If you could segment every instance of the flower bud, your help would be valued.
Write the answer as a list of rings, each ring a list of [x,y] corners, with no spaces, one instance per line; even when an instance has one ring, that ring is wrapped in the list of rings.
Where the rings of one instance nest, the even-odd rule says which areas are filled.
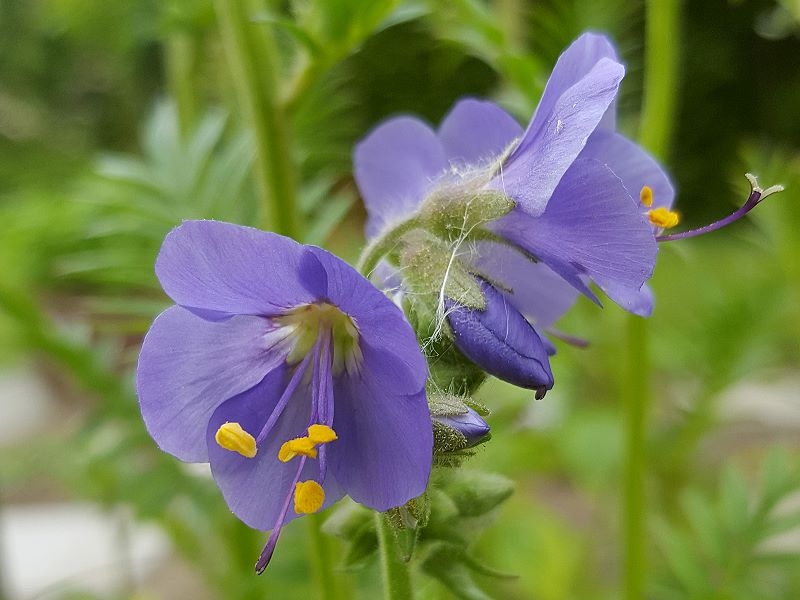
[[[448,298],[446,304],[448,322],[452,330],[455,345],[464,355],[488,373],[520,387],[536,390],[537,399],[541,398],[554,382],[549,363],[547,348],[532,325],[489,283],[478,279],[487,305],[484,310],[467,308]]]
[[[467,407],[466,412],[461,414],[439,415],[433,415],[433,419],[442,425],[458,431],[465,439],[468,447],[474,446],[484,438],[490,432],[490,427],[486,422],[476,411],[471,408]]]

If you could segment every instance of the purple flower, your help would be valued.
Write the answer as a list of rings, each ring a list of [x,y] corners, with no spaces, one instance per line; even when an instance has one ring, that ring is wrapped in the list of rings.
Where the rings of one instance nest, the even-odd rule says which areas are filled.
[[[299,515],[318,511],[345,495],[380,512],[401,505],[425,491],[432,461],[432,427],[424,387],[428,370],[413,331],[398,308],[351,267],[319,247],[304,246],[280,235],[215,221],[187,221],[166,236],[155,269],[165,292],[177,303],[157,317],[143,343],[137,371],[137,389],[145,425],[160,448],[187,462],[210,462],[212,473],[232,511],[250,527],[273,530],[256,567],[260,573],[267,565],[283,524]]]
[[[543,397],[546,390],[551,388],[554,382],[548,359],[548,346],[524,317],[507,302],[502,294],[485,281],[479,281],[487,304],[484,310],[468,309],[449,299],[447,305],[448,321],[453,331],[454,341],[463,354],[473,362],[499,378],[518,386],[537,390],[537,398]]]
[[[452,253],[470,273],[477,274],[498,293],[487,300],[487,307],[461,307],[475,313],[464,322],[495,321],[494,338],[501,338],[506,326],[482,311],[509,314],[508,327],[521,316],[541,330],[548,327],[571,306],[579,292],[599,303],[589,285],[592,281],[617,303],[635,314],[648,315],[652,310],[652,296],[644,283],[652,275],[657,248],[654,233],[672,222],[675,215],[669,211],[674,194],[670,181],[655,161],[634,143],[615,132],[615,99],[624,71],[609,40],[599,34],[583,34],[559,58],[528,127],[524,131],[512,117],[493,103],[469,99],[458,101],[436,131],[412,116],[393,118],[376,127],[357,147],[354,154],[355,176],[368,210],[367,237],[378,240],[414,226],[426,227],[426,214],[446,214],[448,201],[454,217],[467,208],[499,195],[512,201],[509,209],[481,219],[463,219],[471,224],[460,242],[469,250]],[[481,352],[496,357],[498,353],[480,349],[451,318],[455,344],[466,354]],[[522,370],[525,387],[551,386],[533,370]],[[520,334],[528,346],[511,350],[522,356],[531,354],[530,336]],[[499,359],[479,364],[494,375],[501,366]],[[539,348],[533,361],[543,367],[548,357]],[[453,227],[452,221],[439,231],[449,232]]]
[[[457,412],[444,415],[434,415],[432,419],[444,426],[455,430],[463,437],[467,447],[471,447],[475,445],[485,438],[490,433],[490,426],[486,422],[474,409],[467,407],[465,412]]]

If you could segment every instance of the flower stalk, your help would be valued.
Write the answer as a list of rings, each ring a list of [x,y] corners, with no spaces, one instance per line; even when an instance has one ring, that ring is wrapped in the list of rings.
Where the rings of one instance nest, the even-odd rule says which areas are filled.
[[[624,549],[623,554],[623,597],[627,600],[640,600],[645,597],[647,560],[646,545],[646,500],[645,496],[647,464],[646,432],[647,428],[647,413],[650,402],[649,377],[650,369],[647,322],[632,314],[627,317],[625,350],[626,356],[622,396],[625,424],[625,444],[626,456],[623,478],[623,499],[621,505]],[[640,143],[659,160],[667,156],[672,135],[678,60],[680,7],[677,0],[648,0],[647,9],[645,76]]]
[[[625,338],[626,358],[622,391],[625,439],[625,455],[622,515],[624,552],[623,575],[625,600],[641,600],[644,596],[646,560],[646,516],[645,477],[647,468],[646,441],[647,413],[650,402],[649,377],[649,349],[647,320],[632,314],[627,316]]]
[[[165,59],[167,81],[170,92],[175,101],[180,127],[181,134],[185,137],[190,133],[197,120],[198,110],[197,102],[198,94],[197,78],[198,64],[198,43],[196,38],[189,32],[179,30],[170,33],[165,43]]]
[[[358,260],[356,268],[362,274],[368,278],[383,257],[390,253],[398,244],[401,237],[405,234],[419,226],[416,217],[399,222],[381,235],[370,242],[364,249]]]
[[[381,512],[374,512],[375,523],[378,536],[381,573],[383,584],[384,600],[412,600],[413,596],[408,563],[402,561],[398,549],[394,533],[386,517]]]
[[[255,136],[256,150],[255,172],[260,202],[260,223],[262,227],[298,239],[302,239],[299,210],[288,123],[279,92],[279,60],[277,48],[268,28],[252,21],[250,15],[254,13],[252,3],[247,0],[215,0],[215,7],[219,22],[221,37],[238,97]]]
[[[308,546],[314,584],[318,599],[323,600],[339,600],[349,597],[344,589],[342,578],[336,574],[331,548],[331,539],[323,533],[322,528],[324,517],[318,513],[307,516],[309,535],[309,542]]]

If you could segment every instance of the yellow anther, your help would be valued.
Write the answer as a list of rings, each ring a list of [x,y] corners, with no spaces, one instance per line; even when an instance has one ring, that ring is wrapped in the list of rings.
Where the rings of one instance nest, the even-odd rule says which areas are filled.
[[[309,481],[299,482],[295,484],[294,505],[294,509],[297,514],[309,514],[317,512],[322,506],[325,498],[325,494],[323,489],[318,482],[310,479]]]
[[[308,427],[308,438],[315,444],[323,444],[335,441],[338,437],[334,430],[329,426],[321,424],[314,424]]]
[[[227,422],[220,426],[215,435],[215,441],[223,448],[230,451],[236,452],[245,457],[252,458],[256,456],[257,451],[256,442],[253,436],[244,430],[238,422]]]
[[[640,193],[640,201],[643,206],[647,207],[651,207],[653,203],[653,191],[651,187],[645,185],[641,188]]]
[[[292,439],[284,443],[279,450],[278,457],[280,461],[287,462],[296,456],[301,455],[316,459],[317,453],[314,442],[308,437],[301,437]]]
[[[677,212],[671,211],[664,207],[658,207],[647,212],[648,218],[651,224],[657,227],[665,229],[671,228],[675,226],[679,223],[679,216]]]

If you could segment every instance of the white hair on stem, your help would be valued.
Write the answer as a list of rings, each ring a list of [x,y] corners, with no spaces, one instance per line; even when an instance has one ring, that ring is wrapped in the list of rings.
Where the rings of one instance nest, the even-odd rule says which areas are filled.
[[[464,243],[468,240],[470,235],[475,228],[487,221],[486,220],[477,222],[468,229],[465,229],[469,217],[468,213],[472,200],[470,200],[465,207],[459,236],[453,241],[449,259],[441,284],[439,288],[434,330],[423,346],[423,351],[427,350],[430,344],[441,338],[443,334],[447,316],[457,308],[453,308],[447,311],[445,302],[445,291],[452,267],[454,263],[459,257],[463,255],[462,250]],[[458,303],[462,299],[458,298],[451,298]]]

